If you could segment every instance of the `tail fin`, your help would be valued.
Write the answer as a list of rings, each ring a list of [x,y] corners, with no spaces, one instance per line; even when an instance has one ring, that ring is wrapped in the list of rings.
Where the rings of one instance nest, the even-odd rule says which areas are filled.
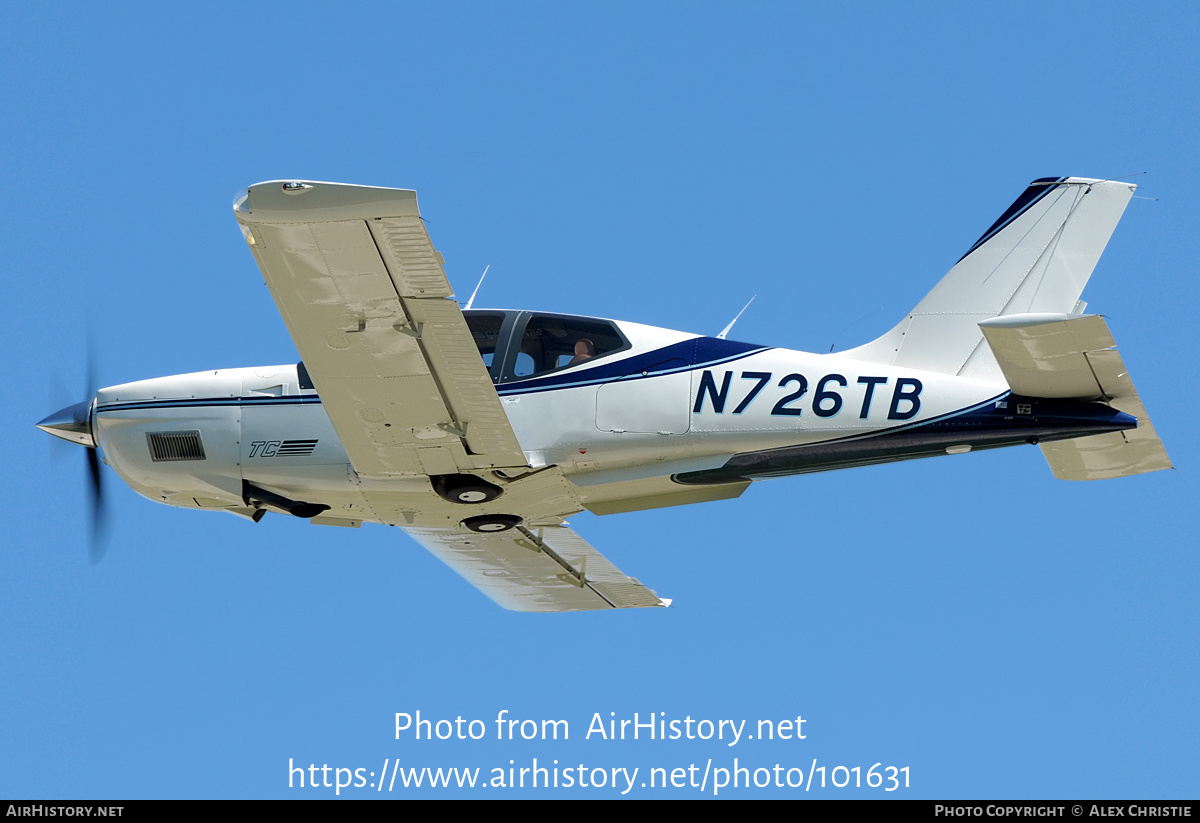
[[[894,329],[871,343],[842,353],[846,357],[980,379],[1004,380],[990,348],[984,344],[979,322],[1006,315],[1036,313],[1075,314],[1079,297],[1136,187],[1126,183],[1078,178],[1043,178],[1032,183],[925,297]]]

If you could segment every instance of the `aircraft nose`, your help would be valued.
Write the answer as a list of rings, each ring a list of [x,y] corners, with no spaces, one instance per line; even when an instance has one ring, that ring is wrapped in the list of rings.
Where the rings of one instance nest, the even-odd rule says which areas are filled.
[[[41,430],[57,437],[92,448],[97,447],[91,424],[91,411],[94,400],[87,400],[64,408],[40,421],[36,426]]]

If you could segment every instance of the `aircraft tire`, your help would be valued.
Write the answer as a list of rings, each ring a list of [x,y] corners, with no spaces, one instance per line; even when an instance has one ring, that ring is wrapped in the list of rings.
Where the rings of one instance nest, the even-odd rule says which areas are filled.
[[[435,481],[435,489],[442,498],[450,502],[471,505],[488,502],[497,498],[504,492],[502,488],[469,474],[442,476]]]
[[[506,531],[513,528],[522,522],[522,518],[514,515],[484,515],[476,517],[468,518],[462,521],[462,525],[472,531],[483,533],[492,533]]]

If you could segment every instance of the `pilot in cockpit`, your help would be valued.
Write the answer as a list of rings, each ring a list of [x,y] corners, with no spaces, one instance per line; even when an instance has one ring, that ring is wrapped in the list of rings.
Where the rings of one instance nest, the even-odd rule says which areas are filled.
[[[574,357],[569,361],[568,366],[573,366],[586,361],[594,357],[596,352],[594,344],[592,340],[586,338],[582,338],[576,342],[574,349]]]

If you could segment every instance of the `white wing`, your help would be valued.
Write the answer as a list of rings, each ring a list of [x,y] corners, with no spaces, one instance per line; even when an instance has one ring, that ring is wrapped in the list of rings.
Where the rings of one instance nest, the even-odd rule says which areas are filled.
[[[628,577],[569,528],[560,526],[532,529],[522,527],[493,534],[478,533],[462,529],[406,529],[411,536],[499,605],[517,611],[548,612],[670,605],[635,579]]]
[[[583,509],[574,488],[555,466],[532,472],[502,406],[422,222],[413,191],[319,183],[276,181],[254,185],[234,203],[236,217],[356,473],[361,494],[379,520],[400,527],[500,605],[520,611],[554,611],[668,605],[638,582],[623,574],[564,524],[564,518]],[[424,477],[502,469],[514,480],[494,476],[505,492],[495,500],[471,507],[446,501],[434,493]],[[521,517],[518,527],[495,533],[472,532],[463,521],[497,514]]]
[[[235,213],[270,290],[356,471],[363,475],[448,474],[486,468],[527,466],[527,461],[508,422],[461,311],[451,298],[451,289],[419,215],[415,192],[335,184],[269,182],[252,186],[235,205]]]

